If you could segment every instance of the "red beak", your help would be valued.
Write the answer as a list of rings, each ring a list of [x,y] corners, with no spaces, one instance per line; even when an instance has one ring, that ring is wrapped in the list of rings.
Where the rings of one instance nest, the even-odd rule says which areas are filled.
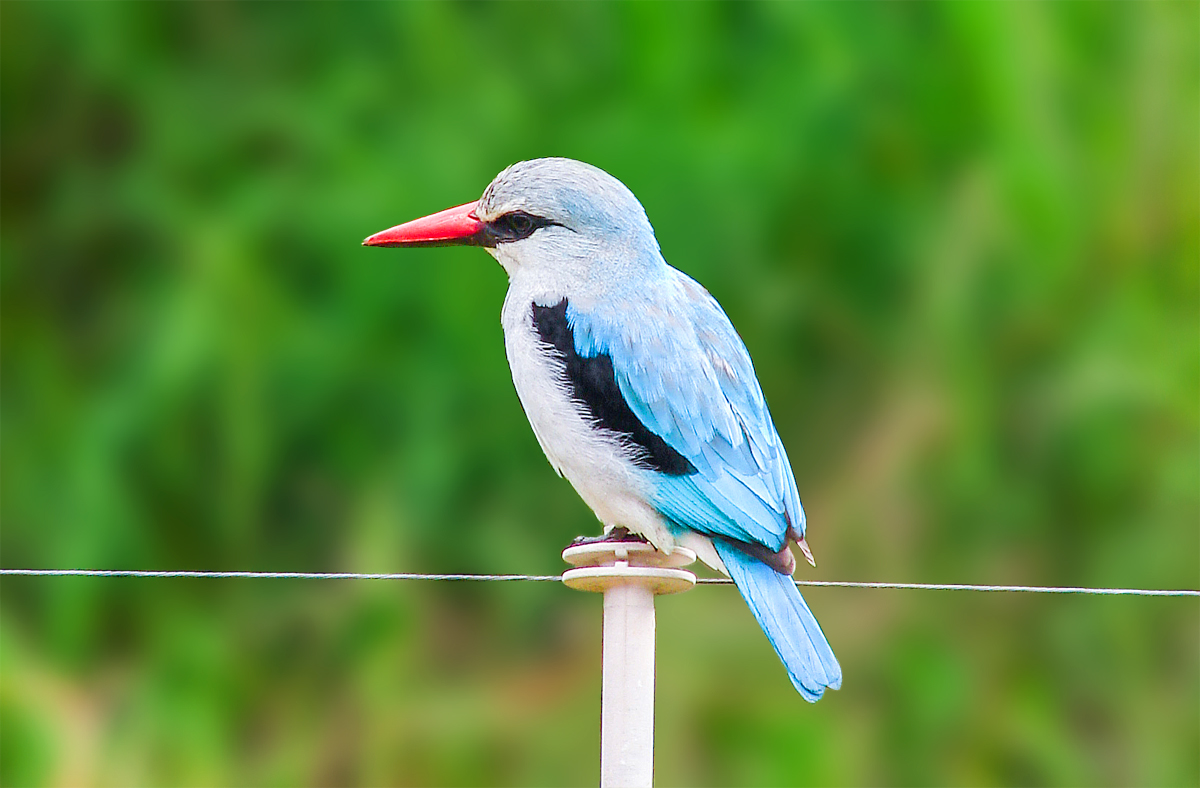
[[[474,215],[475,201],[396,226],[372,235],[362,242],[366,246],[401,247],[457,245],[471,245],[477,242],[477,238],[486,225]]]

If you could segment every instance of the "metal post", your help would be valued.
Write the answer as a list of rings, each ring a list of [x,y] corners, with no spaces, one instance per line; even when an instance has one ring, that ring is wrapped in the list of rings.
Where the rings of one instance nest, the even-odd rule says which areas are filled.
[[[667,555],[642,542],[605,541],[569,547],[563,553],[563,559],[577,567],[564,573],[563,582],[571,588],[604,593],[602,708],[601,713],[601,788],[650,788],[653,778],[655,619],[653,596],[686,591],[695,585],[695,575],[679,568],[695,562],[695,553],[682,547]]]

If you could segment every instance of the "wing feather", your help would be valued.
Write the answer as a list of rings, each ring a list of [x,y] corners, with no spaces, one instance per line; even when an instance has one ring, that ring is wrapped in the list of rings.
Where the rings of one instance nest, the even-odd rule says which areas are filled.
[[[694,281],[673,269],[664,286],[636,306],[644,319],[630,322],[628,312],[619,309],[606,317],[594,309],[584,313],[568,305],[568,317],[580,356],[609,355],[621,395],[640,422],[693,465],[697,472],[687,475],[654,474],[654,506],[676,526],[744,542],[756,542],[776,552],[785,545],[789,526],[803,535],[804,516],[787,457],[772,421],[745,346],[716,301]]]

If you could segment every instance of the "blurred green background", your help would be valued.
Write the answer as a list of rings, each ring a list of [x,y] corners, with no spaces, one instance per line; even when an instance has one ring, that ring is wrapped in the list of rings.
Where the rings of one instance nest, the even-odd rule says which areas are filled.
[[[1200,587],[1200,14],[1196,3],[716,4],[40,4],[0,3],[1,562],[5,567],[559,573],[565,543],[599,524],[542,457],[512,390],[497,319],[506,284],[502,270],[479,249],[365,250],[359,240],[389,225],[476,198],[498,170],[520,159],[559,154],[593,162],[621,179],[643,200],[668,260],[709,287],[744,336],[794,464],[820,566],[805,579]],[[554,585],[7,578],[0,585],[0,781],[7,785],[588,785],[598,781],[599,599]],[[713,586],[659,601],[657,773],[659,785],[1195,785],[1200,782],[1200,618],[1197,601],[824,589],[805,592],[843,663],[846,687],[812,707],[801,701],[734,590]]]

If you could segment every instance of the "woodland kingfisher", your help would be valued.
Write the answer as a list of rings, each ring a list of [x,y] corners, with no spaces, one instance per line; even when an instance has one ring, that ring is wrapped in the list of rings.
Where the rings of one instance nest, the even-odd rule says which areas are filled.
[[[815,564],[805,539],[806,521],[790,464],[743,342],[717,301],[697,282],[666,263],[642,205],[625,185],[599,168],[567,158],[544,158],[516,163],[498,174],[478,200],[378,232],[362,242],[368,246],[403,247],[471,245],[484,247],[506,271],[510,283],[501,313],[507,355],[517,394],[540,445],[553,468],[571,484],[604,525],[606,534],[635,534],[665,552],[678,545],[693,549],[702,561],[731,578],[779,656],[798,692],[811,703],[841,684],[841,670],[825,636],[792,579],[796,564],[788,543],[795,542],[810,563]]]

